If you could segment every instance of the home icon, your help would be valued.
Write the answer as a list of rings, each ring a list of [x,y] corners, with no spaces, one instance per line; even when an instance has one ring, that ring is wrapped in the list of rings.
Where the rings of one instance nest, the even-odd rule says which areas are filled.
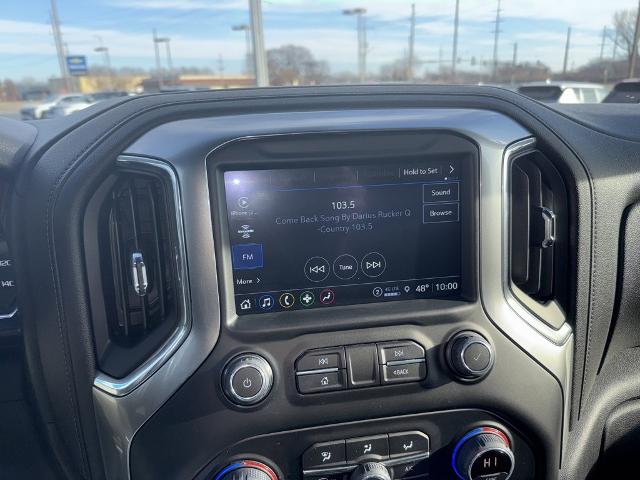
[[[244,299],[240,304],[240,309],[242,310],[246,310],[251,309],[251,300],[249,299]]]

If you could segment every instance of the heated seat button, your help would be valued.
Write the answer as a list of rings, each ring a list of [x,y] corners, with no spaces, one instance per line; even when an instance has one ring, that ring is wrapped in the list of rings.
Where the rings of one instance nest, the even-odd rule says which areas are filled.
[[[415,382],[423,380],[426,376],[426,363],[424,362],[411,363],[394,365],[381,365],[382,377],[382,382],[385,384],[390,384],[408,382]]]
[[[423,433],[418,431],[411,431],[409,432],[393,433],[389,435],[389,452],[391,457],[398,457],[412,455],[429,452],[429,437]]]
[[[349,439],[346,440],[346,457],[348,463],[358,463],[364,460],[384,460],[389,458],[389,445],[387,435],[378,435],[376,436],[364,437]]]
[[[339,370],[334,372],[320,373],[297,375],[297,379],[298,391],[303,394],[325,392],[344,389],[345,387],[345,382],[343,370]]]
[[[349,388],[358,388],[371,386],[379,384],[379,374],[376,345],[372,344],[366,345],[358,345],[346,347],[346,351]]]
[[[386,364],[392,362],[410,360],[421,359],[425,358],[425,352],[422,346],[414,342],[409,341],[405,342],[390,342],[378,344],[380,364]]]
[[[344,353],[343,349],[333,349],[329,350],[315,350],[307,352],[296,361],[296,372],[323,369],[344,368]]]
[[[329,442],[315,444],[304,452],[302,459],[303,469],[307,470],[344,465],[346,460],[345,449],[345,440]]]

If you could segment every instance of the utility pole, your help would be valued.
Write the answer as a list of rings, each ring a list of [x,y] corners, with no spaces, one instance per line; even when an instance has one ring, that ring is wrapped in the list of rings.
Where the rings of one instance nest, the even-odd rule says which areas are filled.
[[[513,46],[513,50],[512,67],[515,68],[517,64],[517,59],[518,43],[516,42],[514,42]]]
[[[348,16],[355,15],[357,18],[358,51],[358,68],[359,82],[364,83],[366,79],[366,56],[368,47],[367,43],[366,22],[365,14],[367,12],[365,8],[355,8],[343,10],[343,14]]]
[[[620,32],[616,31],[616,36],[615,36],[613,49],[612,56],[612,60],[614,60],[615,62],[616,57],[619,39],[619,33]]]
[[[407,71],[407,81],[412,82],[414,78],[414,54],[415,32],[415,4],[412,4],[411,7],[410,30],[409,41],[408,60]]]
[[[67,69],[62,37],[56,3],[56,0],[50,0],[51,12],[50,11],[52,29],[59,65],[61,78],[63,81],[68,92],[72,90],[71,84]]]
[[[161,66],[160,59],[159,44],[156,30],[154,27],[153,32],[153,41],[155,53],[156,73],[158,80],[158,85],[160,89],[163,87],[163,74]]]
[[[252,63],[251,44],[251,29],[249,25],[245,24],[231,26],[233,31],[245,31],[245,37],[246,63],[245,70],[248,75],[252,75],[253,71]]]
[[[456,0],[455,6],[454,27],[453,41],[452,56],[452,70],[451,68],[452,76],[452,81],[454,81],[456,76],[457,57],[458,37],[459,15],[459,0]]]
[[[602,61],[603,60],[605,43],[606,39],[607,32],[607,28],[605,25],[603,28],[601,44],[600,55],[600,61]]]
[[[501,12],[501,0],[497,0],[496,17],[495,22],[494,35],[493,58],[493,70],[492,77],[495,82],[497,78],[498,60],[498,45],[500,30],[500,24],[502,21],[500,16]]]
[[[640,0],[636,14],[636,22],[635,26],[633,43],[629,68],[628,78],[633,78],[635,74],[635,70],[636,62],[638,54],[638,44],[640,32]]]
[[[261,0],[249,0],[251,23],[251,30],[253,43],[254,63],[254,68],[256,79],[256,86],[261,87],[269,86],[269,79],[267,58],[265,49],[263,28],[262,15]]]
[[[563,75],[565,75],[567,71],[568,62],[570,45],[571,29],[569,25],[567,32],[567,33],[564,58],[563,67]]]

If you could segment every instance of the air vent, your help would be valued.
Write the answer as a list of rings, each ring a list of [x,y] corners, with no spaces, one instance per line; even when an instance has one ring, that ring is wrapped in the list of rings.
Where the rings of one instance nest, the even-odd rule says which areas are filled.
[[[512,289],[517,296],[548,323],[557,327],[564,322],[564,311],[566,311],[568,258],[567,252],[568,230],[566,190],[561,176],[551,162],[540,152],[534,151],[514,159],[511,167],[510,266]]]
[[[94,315],[94,329],[99,368],[111,377],[122,378],[139,366],[163,344],[175,329],[179,321],[180,302],[177,266],[176,220],[170,183],[160,175],[130,171],[121,171],[112,181],[102,200],[97,228],[104,310],[104,318],[100,315]]]

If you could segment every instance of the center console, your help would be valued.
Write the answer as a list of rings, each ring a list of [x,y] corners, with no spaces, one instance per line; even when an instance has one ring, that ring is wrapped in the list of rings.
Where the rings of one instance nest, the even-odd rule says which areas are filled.
[[[108,448],[115,437],[105,441],[105,463],[129,472],[133,478],[194,478],[204,480],[332,480],[521,479],[550,478],[560,464],[571,359],[571,328],[566,324],[552,325],[544,318],[553,300],[529,308],[525,299],[534,295],[511,286],[509,270],[509,173],[513,160],[535,150],[535,139],[518,124],[497,113],[476,110],[399,109],[265,113],[175,121],[156,128],[132,145],[120,160],[130,166],[152,156],[171,168],[176,178],[184,224],[184,253],[188,262],[191,328],[163,365],[125,396],[95,384],[97,418],[107,432],[122,431],[119,451]],[[175,384],[176,371],[185,379]]]

